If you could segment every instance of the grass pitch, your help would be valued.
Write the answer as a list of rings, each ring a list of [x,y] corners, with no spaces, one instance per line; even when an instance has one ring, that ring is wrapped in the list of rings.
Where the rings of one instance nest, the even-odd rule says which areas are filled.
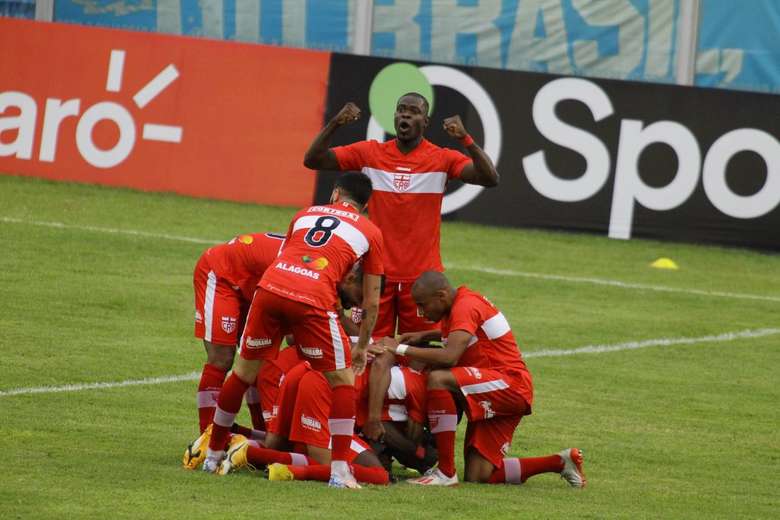
[[[0,441],[4,462],[0,478],[0,518],[203,518],[207,517],[322,518],[773,518],[780,505],[773,476],[780,470],[780,392],[776,373],[780,364],[780,256],[756,252],[645,241],[615,241],[593,236],[444,224],[441,247],[451,280],[483,292],[506,314],[527,357],[537,388],[533,415],[524,419],[514,438],[513,456],[544,455],[573,445],[584,449],[589,486],[573,491],[554,475],[535,477],[522,486],[461,485],[458,489],[417,489],[405,484],[346,493],[318,483],[274,483],[248,472],[221,478],[180,469],[181,453],[196,433],[195,381],[64,391],[61,386],[184,375],[200,369],[205,358],[200,343],[192,337],[192,268],[209,241],[224,241],[241,232],[283,231],[294,210],[245,205],[0,176],[0,295]],[[678,262],[680,271],[659,271],[648,265],[662,255]],[[757,336],[733,339],[722,334],[742,331]],[[46,386],[62,390],[31,393],[31,389]],[[584,346],[613,352],[576,352]],[[710,338],[685,343],[683,338]]]

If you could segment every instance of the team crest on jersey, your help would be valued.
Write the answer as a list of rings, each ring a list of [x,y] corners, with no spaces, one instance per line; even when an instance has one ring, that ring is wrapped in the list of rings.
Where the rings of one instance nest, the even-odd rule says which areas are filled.
[[[409,189],[411,185],[412,177],[410,174],[399,174],[397,172],[394,176],[393,183],[394,187],[397,191],[404,192]]]
[[[492,404],[490,400],[479,401],[479,405],[483,408],[484,412],[484,419],[490,419],[495,416],[495,412],[492,408]]]
[[[221,317],[221,326],[224,332],[228,334],[233,333],[236,329],[237,322],[237,318],[226,316]]]

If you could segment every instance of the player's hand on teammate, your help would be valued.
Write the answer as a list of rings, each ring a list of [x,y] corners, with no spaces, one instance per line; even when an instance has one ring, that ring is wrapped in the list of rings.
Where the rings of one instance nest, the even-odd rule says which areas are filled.
[[[423,343],[427,340],[427,332],[411,332],[402,334],[397,337],[397,342],[410,345],[417,345]]]
[[[443,123],[443,127],[446,132],[452,137],[456,139],[460,139],[466,136],[467,132],[459,116],[455,115],[444,119]]]
[[[342,126],[353,122],[358,120],[361,115],[361,110],[356,104],[352,102],[347,102],[344,106],[334,118],[337,125]]]
[[[351,350],[352,356],[352,366],[354,374],[357,376],[361,375],[365,370],[367,362],[367,357],[368,351],[366,347],[360,348],[356,347]]]
[[[372,419],[367,419],[362,428],[362,433],[365,438],[376,441],[381,442],[385,433],[385,430],[380,419]]]
[[[367,362],[372,361],[375,357],[384,353],[385,349],[381,346],[377,344],[368,344],[367,351]]]

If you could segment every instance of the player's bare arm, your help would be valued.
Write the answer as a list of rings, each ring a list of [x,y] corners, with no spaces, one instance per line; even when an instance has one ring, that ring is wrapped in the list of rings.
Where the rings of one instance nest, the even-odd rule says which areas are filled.
[[[402,334],[397,337],[398,342],[411,345],[417,345],[425,342],[434,341],[441,341],[441,333],[439,329],[426,331],[412,332]]]
[[[361,322],[358,341],[353,353],[353,368],[356,375],[360,375],[365,370],[366,360],[366,350],[376,323],[378,314],[379,302],[381,291],[381,283],[382,277],[379,275],[364,273],[363,280],[363,302],[361,306],[363,310],[363,318]]]
[[[400,343],[395,340],[385,342],[385,349],[397,355],[405,355],[413,359],[420,360],[431,366],[446,367],[451,367],[455,365],[465,351],[472,336],[469,332],[460,330],[450,332],[446,346],[442,348],[425,348],[415,347]]]
[[[326,125],[317,135],[306,152],[304,159],[304,166],[311,169],[320,170],[339,170],[339,165],[335,154],[330,148],[330,142],[335,131],[340,127],[358,120],[361,114],[360,108],[352,102],[348,102],[342,108]]]
[[[499,180],[499,176],[497,171],[491,160],[483,150],[470,138],[459,116],[455,115],[447,118],[443,122],[444,130],[452,137],[461,141],[466,140],[464,143],[467,152],[472,159],[472,163],[468,164],[463,168],[460,178],[464,183],[480,185],[487,187],[493,187],[498,185]]]

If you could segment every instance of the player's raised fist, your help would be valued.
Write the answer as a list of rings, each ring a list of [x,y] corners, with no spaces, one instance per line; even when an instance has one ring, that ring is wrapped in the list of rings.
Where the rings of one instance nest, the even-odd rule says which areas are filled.
[[[344,106],[334,118],[336,122],[339,126],[345,125],[358,120],[361,114],[361,111],[357,105],[352,102],[347,102]]]
[[[444,119],[443,125],[444,129],[451,137],[458,139],[465,137],[467,133],[463,124],[459,116],[455,115]]]

